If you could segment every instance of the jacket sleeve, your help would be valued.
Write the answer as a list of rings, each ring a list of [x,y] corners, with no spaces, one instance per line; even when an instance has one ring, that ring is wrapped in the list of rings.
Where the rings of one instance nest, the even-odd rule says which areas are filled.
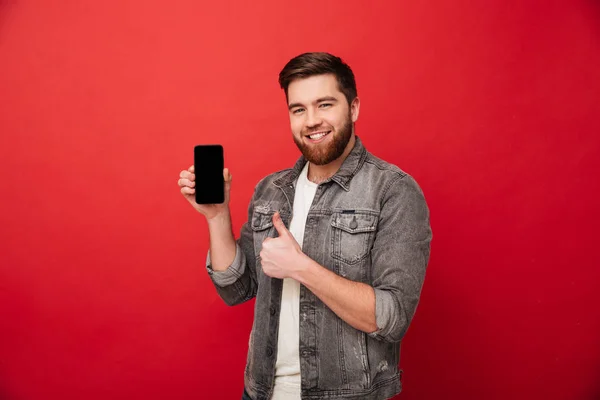
[[[369,335],[375,338],[390,342],[398,342],[402,340],[414,315],[419,300],[429,258],[432,235],[429,218],[429,210],[422,192],[415,180],[409,175],[398,174],[384,192],[376,236],[372,250],[372,284],[374,288],[376,304],[376,322],[379,329]]]
[[[250,226],[252,220],[254,200],[256,195],[256,190],[248,208],[248,219],[242,227],[240,237],[236,242],[236,254],[232,263],[226,270],[220,271],[214,271],[211,266],[210,255],[210,250],[207,256],[207,271],[216,289],[219,296],[223,299],[226,304],[231,306],[239,304],[251,299],[256,296],[257,288],[256,263],[256,259],[253,240],[253,232]]]

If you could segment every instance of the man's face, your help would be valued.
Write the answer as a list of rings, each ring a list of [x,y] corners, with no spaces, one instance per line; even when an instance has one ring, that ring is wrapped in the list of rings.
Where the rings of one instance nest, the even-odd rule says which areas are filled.
[[[337,81],[333,73],[294,80],[288,87],[288,104],[291,128],[295,143],[308,161],[317,165],[325,165],[335,160],[342,155],[353,134],[353,125],[358,116],[359,102],[358,97],[349,105],[343,93],[339,90]]]

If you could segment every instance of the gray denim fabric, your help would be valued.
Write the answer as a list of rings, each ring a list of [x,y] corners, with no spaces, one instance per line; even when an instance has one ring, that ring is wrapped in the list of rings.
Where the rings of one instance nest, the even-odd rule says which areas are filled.
[[[397,167],[370,154],[357,136],[355,146],[335,175],[319,185],[306,222],[303,251],[319,264],[348,279],[369,284],[374,288],[376,300],[376,320],[379,331],[367,333],[356,330],[334,314],[324,303],[305,287],[301,285],[300,300],[300,358],[302,399],[388,399],[401,391],[401,373],[399,369],[400,345],[417,307],[429,257],[432,234],[429,221],[429,211],[422,192],[415,180]],[[302,156],[293,168],[271,174],[258,183],[248,210],[248,220],[242,227],[234,263],[226,271],[212,271],[209,254],[207,261],[207,270],[219,294],[228,305],[237,305],[256,296],[254,322],[250,337],[245,374],[245,388],[254,400],[268,400],[272,393],[275,369],[282,280],[270,278],[263,273],[258,256],[265,238],[278,236],[272,224],[272,213],[279,211],[287,227],[291,220],[296,181],[306,161]]]

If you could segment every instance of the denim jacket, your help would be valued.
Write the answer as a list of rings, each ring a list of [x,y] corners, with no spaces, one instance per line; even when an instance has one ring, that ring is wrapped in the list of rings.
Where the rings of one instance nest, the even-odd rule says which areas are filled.
[[[308,289],[301,285],[299,346],[302,399],[388,399],[401,391],[401,373],[399,369],[400,343],[415,313],[424,279],[430,251],[431,233],[428,208],[421,190],[413,178],[398,168],[374,156],[366,150],[357,136],[355,146],[335,175],[319,185],[308,214],[302,248],[304,253],[324,267],[347,279],[368,284],[375,289],[377,332],[367,333],[355,329],[342,320]],[[258,183],[248,209],[248,221],[243,225],[232,265],[226,271],[213,271],[208,257],[207,270],[221,298],[229,305],[236,305],[256,297],[254,321],[250,337],[245,374],[245,388],[254,400],[269,400],[273,389],[277,347],[279,316],[283,281],[264,275],[258,256],[265,238],[277,236],[272,220],[273,212],[279,211],[287,228],[291,220],[296,181],[306,161],[302,156],[293,168],[271,174]]]

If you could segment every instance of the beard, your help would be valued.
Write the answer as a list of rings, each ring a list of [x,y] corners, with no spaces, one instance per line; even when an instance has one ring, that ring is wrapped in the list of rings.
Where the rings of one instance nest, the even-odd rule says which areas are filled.
[[[339,131],[332,129],[329,135],[332,135],[332,140],[326,145],[321,144],[313,145],[308,145],[303,142],[303,138],[308,132],[303,131],[301,138],[297,138],[294,134],[293,136],[295,143],[305,158],[311,163],[317,165],[326,165],[340,157],[344,152],[352,136],[353,128],[350,114]]]

